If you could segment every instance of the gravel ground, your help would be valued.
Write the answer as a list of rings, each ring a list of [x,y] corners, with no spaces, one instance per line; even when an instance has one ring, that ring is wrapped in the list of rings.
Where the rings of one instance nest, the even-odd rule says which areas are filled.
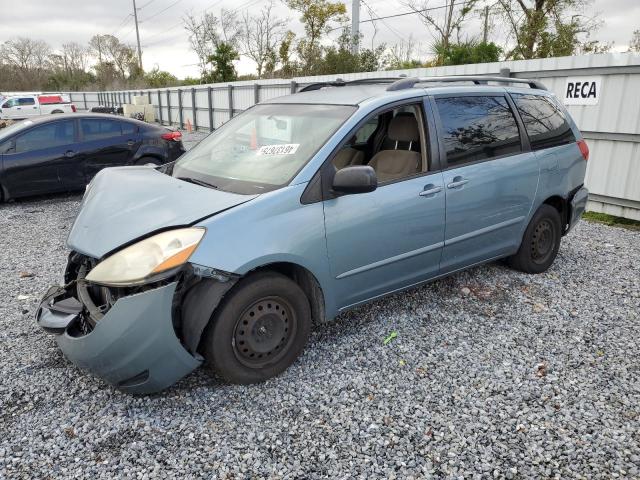
[[[59,278],[67,257],[64,241],[79,206],[79,195],[62,195],[0,205],[0,379],[0,478],[96,478],[129,477],[286,478],[563,477],[586,478],[640,478],[640,233],[582,222],[563,242],[556,264],[544,275],[526,276],[495,262],[365,306],[339,317],[335,323],[316,326],[304,355],[284,375],[257,386],[228,386],[200,369],[163,393],[144,397],[128,396],[77,369],[61,355],[53,339],[36,328],[33,317],[39,296]],[[395,331],[398,336],[384,346],[383,339]]]

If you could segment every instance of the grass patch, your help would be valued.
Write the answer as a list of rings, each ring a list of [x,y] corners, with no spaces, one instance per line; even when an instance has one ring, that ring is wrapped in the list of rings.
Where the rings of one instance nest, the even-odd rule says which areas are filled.
[[[611,226],[615,226],[632,230],[640,231],[640,221],[633,220],[615,216],[610,215],[602,213],[588,211],[583,214],[582,218],[588,221],[600,223]]]

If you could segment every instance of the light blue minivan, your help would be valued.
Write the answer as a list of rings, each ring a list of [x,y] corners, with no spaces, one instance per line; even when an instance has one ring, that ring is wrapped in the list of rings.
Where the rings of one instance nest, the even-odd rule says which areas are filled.
[[[563,106],[537,81],[498,77],[443,77],[338,81],[308,85],[302,92],[258,104],[226,123],[175,162],[162,167],[120,167],[101,171],[88,187],[68,240],[70,253],[63,286],[52,287],[43,298],[36,322],[54,337],[68,359],[128,393],[150,393],[166,388],[204,363],[227,381],[244,384],[263,381],[282,372],[302,353],[313,322],[327,321],[353,306],[483,263],[506,257],[513,267],[528,273],[542,273],[554,262],[562,237],[576,224],[585,208],[588,192],[583,186],[589,148]]]

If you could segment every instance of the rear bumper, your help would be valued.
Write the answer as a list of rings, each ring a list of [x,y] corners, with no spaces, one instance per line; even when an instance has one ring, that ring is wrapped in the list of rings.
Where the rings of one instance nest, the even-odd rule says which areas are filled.
[[[119,299],[97,324],[91,332],[85,335],[75,334],[74,323],[78,318],[57,312],[44,302],[38,310],[36,321],[41,327],[50,332],[56,315],[67,315],[67,320],[61,319],[58,324],[68,322],[55,337],[57,343],[67,358],[78,366],[89,371],[107,382],[128,393],[147,394],[159,391],[171,385],[198,367],[202,362],[203,358],[192,356],[182,345],[175,334],[172,321],[172,305],[176,286],[175,282],[161,287]]]
[[[580,219],[586,208],[588,197],[588,191],[585,187],[581,187],[573,196],[571,200],[571,211],[567,233],[575,226]]]

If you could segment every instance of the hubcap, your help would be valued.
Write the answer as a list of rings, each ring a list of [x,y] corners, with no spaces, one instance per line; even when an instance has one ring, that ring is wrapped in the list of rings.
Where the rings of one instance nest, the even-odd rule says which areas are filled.
[[[533,261],[540,264],[546,262],[553,251],[555,244],[555,231],[550,221],[544,219],[539,222],[534,231],[531,246],[531,256]]]
[[[238,360],[245,365],[254,368],[260,368],[279,359],[286,351],[295,333],[296,321],[293,310],[288,301],[281,297],[268,297],[255,302],[243,312],[236,324],[233,345]]]

